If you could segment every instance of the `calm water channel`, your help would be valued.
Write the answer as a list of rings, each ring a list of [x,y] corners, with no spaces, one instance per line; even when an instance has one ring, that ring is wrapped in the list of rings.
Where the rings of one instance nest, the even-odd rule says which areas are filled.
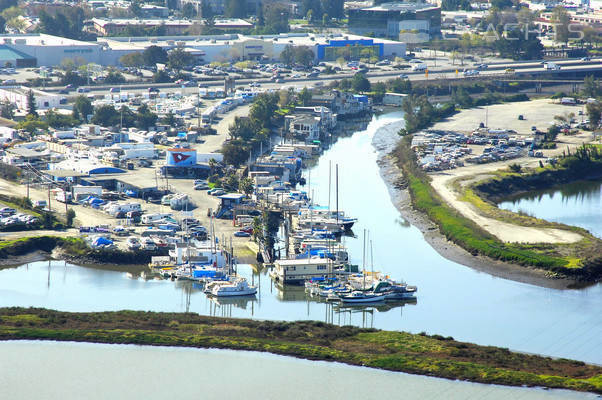
[[[559,290],[547,289],[497,278],[446,260],[425,242],[420,231],[406,223],[392,204],[387,188],[380,176],[372,141],[376,129],[394,135],[402,124],[401,114],[388,114],[374,119],[366,130],[339,140],[320,159],[317,165],[311,169],[311,188],[318,203],[328,203],[328,178],[329,162],[339,164],[340,207],[361,220],[354,228],[358,238],[346,238],[354,263],[362,264],[362,231],[369,228],[374,244],[374,268],[419,287],[417,303],[376,308],[341,308],[306,300],[302,288],[282,291],[272,285],[265,271],[255,275],[249,266],[240,267],[241,273],[261,286],[256,300],[239,299],[233,302],[216,302],[209,299],[195,287],[181,282],[147,280],[122,272],[74,266],[60,262],[40,262],[0,271],[0,306],[36,306],[75,311],[128,309],[166,311],[191,311],[203,314],[282,320],[314,319],[339,324],[348,324],[414,332],[436,333],[475,343],[507,347],[515,350],[576,359],[602,364],[602,284],[579,290]],[[334,203],[334,190],[331,199]]]
[[[499,204],[499,207],[516,212],[521,211],[534,216],[548,220],[581,227],[588,230],[597,237],[602,237],[602,181],[581,181],[574,183],[558,186],[546,191],[533,192],[514,197]]]
[[[517,388],[476,384],[347,366],[342,364],[301,360],[267,354],[238,351],[167,348],[157,347],[24,341],[20,342],[0,342],[1,361],[0,366],[0,382],[3,398],[52,400],[75,399],[185,399],[234,399],[263,400],[288,398],[297,399],[377,399],[397,397],[407,399],[514,399],[537,400],[560,399],[596,399],[597,395],[565,391]]]

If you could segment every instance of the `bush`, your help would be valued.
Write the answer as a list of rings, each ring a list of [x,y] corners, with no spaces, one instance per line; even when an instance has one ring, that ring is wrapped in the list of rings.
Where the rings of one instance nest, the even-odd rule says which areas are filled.
[[[73,225],[74,220],[76,216],[76,215],[75,211],[71,208],[67,210],[66,217],[66,223],[68,227],[72,227]]]

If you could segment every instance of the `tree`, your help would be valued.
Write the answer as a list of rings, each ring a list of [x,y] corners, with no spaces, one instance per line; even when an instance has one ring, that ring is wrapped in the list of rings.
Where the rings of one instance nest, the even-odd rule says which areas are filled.
[[[247,195],[249,195],[253,193],[254,188],[254,184],[252,179],[248,177],[243,177],[239,182],[238,190],[243,193]]]
[[[27,93],[27,115],[31,115],[37,117],[38,117],[36,100],[35,97],[33,90],[30,89]]]
[[[18,6],[18,0],[0,0],[0,11],[4,10],[11,7],[15,7]]]
[[[360,73],[356,73],[351,80],[352,87],[354,91],[359,92],[365,92],[370,90],[371,85],[369,81],[365,76],[364,74]]]
[[[284,49],[282,51],[280,55],[280,59],[284,64],[289,66],[293,64],[295,59],[294,48],[294,46],[290,45],[286,45]]]
[[[225,143],[222,147],[221,151],[223,155],[224,159],[223,160],[225,164],[237,166],[247,161],[249,156],[249,152],[244,148],[233,143]]]
[[[151,127],[154,126],[158,118],[156,114],[150,111],[150,110],[146,104],[142,104],[138,109],[136,115],[136,127],[142,130],[147,130]]]
[[[79,86],[85,84],[87,80],[83,77],[77,72],[72,70],[67,70],[60,78],[60,83],[63,85],[70,85]]]
[[[142,56],[143,56],[144,64],[150,66],[154,65],[158,63],[166,63],[168,60],[168,54],[164,49],[160,47],[155,45],[151,45],[143,51]]]
[[[141,2],[140,0],[132,0],[128,9],[133,16],[138,17],[142,17],[143,11],[142,13]]]
[[[56,129],[63,128],[68,128],[73,127],[79,125],[80,122],[72,116],[60,114],[53,110],[48,110],[45,115],[46,123],[51,127]]]
[[[173,127],[176,126],[176,119],[174,115],[171,110],[161,119],[161,121],[162,123],[169,126]]]
[[[115,109],[113,105],[103,105],[96,108],[92,117],[91,122],[102,126],[107,127],[118,125],[120,121],[120,116],[119,112]]]
[[[513,6],[513,4],[512,0],[491,0],[491,7],[499,10],[503,10],[507,8],[509,8]]]
[[[170,82],[173,80],[165,70],[159,70],[153,74],[152,79],[154,83],[165,83]]]
[[[211,7],[210,3],[207,1],[203,1],[201,4],[201,14],[202,18],[207,19],[211,19],[214,15],[213,10]]]
[[[21,129],[26,131],[32,134],[36,133],[39,130],[46,131],[48,128],[48,124],[45,122],[39,119],[40,118],[31,114],[27,114],[24,120],[20,122],[16,125],[16,129]]]
[[[181,46],[179,46],[169,52],[168,57],[168,66],[173,69],[177,71],[181,70],[184,67],[189,65],[193,63],[194,57]]]
[[[311,93],[307,88],[308,87],[304,87],[297,95],[298,99],[302,106],[307,106],[310,102],[312,98],[312,94]]]
[[[525,38],[524,29],[514,29],[508,31],[505,36],[495,42],[495,46],[501,57],[507,57],[516,60],[527,59],[536,59],[541,58],[543,50],[543,46],[538,38],[534,35],[528,35]]]
[[[234,120],[234,123],[230,125],[228,131],[230,138],[234,140],[238,140],[248,142],[252,140],[259,128],[255,122],[251,118],[245,117],[240,117],[236,116]]]
[[[249,116],[257,126],[264,128],[269,128],[272,123],[272,119],[277,108],[279,97],[277,93],[262,93],[256,97],[256,98],[250,109]]]
[[[195,6],[191,3],[187,3],[182,6],[182,16],[187,19],[191,19],[197,16],[197,12]]]
[[[570,32],[569,33],[570,16],[567,11],[563,6],[558,6],[553,10],[551,20],[554,25],[555,40],[559,42],[568,43]]]
[[[126,54],[121,57],[120,56],[119,62],[123,65],[127,67],[140,67],[144,65],[144,58],[142,52],[136,52],[132,53]],[[186,3],[189,4],[191,3]]]
[[[88,116],[94,114],[94,108],[90,100],[85,95],[81,95],[76,98],[73,107],[74,119],[76,116],[86,122],[87,122]]]
[[[328,18],[345,18],[344,10],[344,6],[345,0],[321,0],[321,6],[324,14],[328,15]]]
[[[246,0],[226,0],[225,9],[225,16],[229,18],[245,18],[247,15],[247,4]]]
[[[598,103],[588,103],[586,107],[586,111],[590,122],[590,129],[593,130],[597,129],[601,119],[602,115],[602,104]]]
[[[266,34],[275,34],[289,32],[290,28],[288,22],[290,14],[289,8],[283,4],[275,2],[264,4],[264,8],[263,12],[265,21],[265,26],[257,33]]]
[[[70,207],[67,211],[66,216],[66,223],[68,227],[72,227],[75,219],[76,215],[75,211],[71,208]]]
[[[307,67],[312,65],[314,60],[315,56],[313,52],[310,47],[306,46],[299,46],[294,49],[295,63]]]
[[[598,97],[599,93],[600,95],[599,83],[594,77],[593,75],[589,75],[584,78],[583,91],[583,95],[587,97],[594,98]]]
[[[126,81],[125,77],[119,72],[115,70],[110,70],[107,74],[107,75],[104,82],[107,84],[118,84],[125,83]]]
[[[8,119],[13,119],[14,117],[15,105],[8,100],[6,99],[5,99],[0,101],[0,117]]]

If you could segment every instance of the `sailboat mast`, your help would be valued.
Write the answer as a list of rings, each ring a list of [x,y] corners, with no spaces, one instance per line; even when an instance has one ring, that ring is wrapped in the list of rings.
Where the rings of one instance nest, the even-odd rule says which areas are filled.
[[[331,205],[331,174],[332,160],[329,160],[329,171],[328,190],[328,210],[330,213]]]
[[[366,229],[364,229],[363,233],[363,259],[362,264],[363,274],[362,272],[363,278],[363,289],[365,289],[365,271],[366,251]]]
[[[374,272],[373,255],[373,243],[371,239],[370,241],[370,254],[371,268],[371,272],[372,280],[374,283]]]
[[[338,198],[339,192],[338,194],[339,189],[338,184],[338,164],[336,164],[336,211],[335,209],[336,215],[337,224],[338,226],[339,218],[339,203]]]

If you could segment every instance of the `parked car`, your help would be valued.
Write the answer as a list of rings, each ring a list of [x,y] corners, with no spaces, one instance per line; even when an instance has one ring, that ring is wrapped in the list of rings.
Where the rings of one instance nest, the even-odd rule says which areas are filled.
[[[226,191],[222,189],[217,189],[219,190],[215,190],[209,194],[213,195],[211,196],[220,196],[226,194]]]
[[[212,193],[218,190],[224,190],[221,188],[212,188],[214,189],[210,189],[206,192],[211,195],[214,194]]]
[[[194,186],[194,190],[206,190],[210,188],[208,184],[204,183],[202,183]]]
[[[241,230],[234,233],[234,236],[239,237],[249,237],[252,235],[249,233]]]

